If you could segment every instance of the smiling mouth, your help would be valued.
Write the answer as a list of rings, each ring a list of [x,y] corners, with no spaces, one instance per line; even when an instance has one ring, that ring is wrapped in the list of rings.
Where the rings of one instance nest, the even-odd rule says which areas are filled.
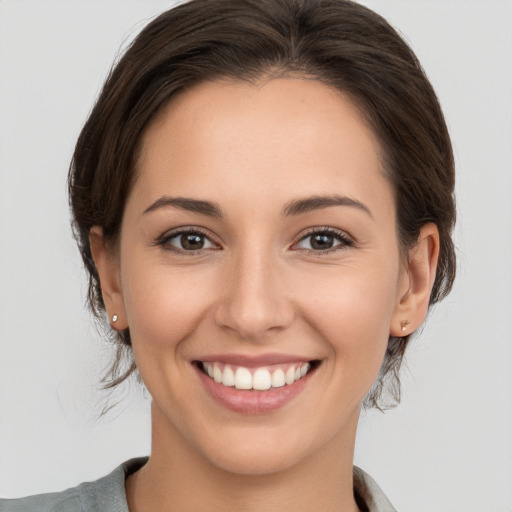
[[[289,386],[298,381],[314,370],[319,365],[320,361],[314,360],[313,361],[271,365],[255,368],[250,368],[232,365],[219,362],[208,362],[198,361],[197,363],[200,370],[217,383],[227,387],[231,387],[240,390],[249,390],[264,391]]]

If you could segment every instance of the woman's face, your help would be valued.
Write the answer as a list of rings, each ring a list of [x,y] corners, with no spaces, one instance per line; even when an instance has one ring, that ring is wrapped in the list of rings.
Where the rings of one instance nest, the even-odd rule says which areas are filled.
[[[266,81],[256,86],[229,82],[204,83],[175,98],[159,115],[144,135],[137,180],[127,203],[122,225],[119,252],[114,263],[118,292],[113,294],[119,328],[129,326],[137,367],[153,399],[154,444],[169,439],[216,466],[239,473],[271,473],[341,446],[351,446],[362,401],[379,372],[392,326],[400,322],[398,306],[409,285],[400,259],[392,188],[384,176],[377,139],[349,98],[317,81],[291,78]]]

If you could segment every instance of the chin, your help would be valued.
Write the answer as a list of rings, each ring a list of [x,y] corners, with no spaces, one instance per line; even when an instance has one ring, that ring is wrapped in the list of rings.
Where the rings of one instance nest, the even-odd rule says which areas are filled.
[[[262,448],[254,443],[249,443],[234,447],[221,453],[209,454],[209,458],[213,465],[222,470],[234,474],[252,476],[261,476],[273,474],[283,471],[296,464],[301,457],[297,452],[290,453],[286,453],[282,450]]]
[[[205,436],[196,437],[196,449],[202,458],[206,459],[214,466],[224,471],[234,474],[260,476],[277,473],[298,465],[310,458],[311,454],[321,452],[323,446],[329,445],[333,437],[337,437],[335,433],[323,431],[313,424],[308,427],[307,422],[303,422],[300,428],[292,429],[290,424],[282,425],[272,425],[266,424],[262,421],[259,425],[232,425],[232,429],[224,427],[223,435],[219,435],[219,429],[214,429]]]

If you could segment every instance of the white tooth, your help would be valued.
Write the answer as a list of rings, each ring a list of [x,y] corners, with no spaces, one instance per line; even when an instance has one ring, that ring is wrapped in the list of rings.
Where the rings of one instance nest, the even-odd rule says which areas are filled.
[[[284,386],[286,384],[285,375],[282,369],[278,368],[273,372],[271,380],[272,387],[276,388]]]
[[[237,389],[249,390],[252,389],[252,377],[250,371],[246,368],[242,367],[238,367],[235,374],[234,384]]]
[[[285,376],[286,384],[291,384],[294,382],[295,378],[295,370],[294,366],[290,366],[286,372]]]
[[[222,384],[225,386],[234,386],[235,384],[235,378],[234,373],[230,366],[226,365],[222,376]]]
[[[295,380],[299,380],[301,377],[301,371],[300,367],[297,367],[295,371],[294,378]]]
[[[213,366],[209,363],[203,363],[204,368],[209,376],[212,378],[213,378]]]
[[[307,373],[310,367],[310,365],[311,364],[307,363],[303,365],[302,365],[300,370],[301,376],[302,377],[304,377]]]
[[[252,385],[253,389],[260,390],[267,390],[271,387],[272,381],[270,373],[267,369],[259,369],[255,371],[252,377],[252,381],[253,381]]]
[[[213,370],[213,377],[215,381],[215,382],[220,383],[222,382],[222,372],[217,364],[215,364]]]

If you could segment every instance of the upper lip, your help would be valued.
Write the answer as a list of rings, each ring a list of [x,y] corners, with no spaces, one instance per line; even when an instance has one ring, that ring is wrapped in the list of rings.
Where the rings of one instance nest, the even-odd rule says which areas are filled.
[[[302,356],[275,353],[256,355],[258,356],[239,354],[231,354],[218,354],[210,355],[198,358],[197,361],[214,363],[212,362],[219,362],[236,366],[241,366],[249,368],[254,368],[278,364],[310,362],[315,359]]]

